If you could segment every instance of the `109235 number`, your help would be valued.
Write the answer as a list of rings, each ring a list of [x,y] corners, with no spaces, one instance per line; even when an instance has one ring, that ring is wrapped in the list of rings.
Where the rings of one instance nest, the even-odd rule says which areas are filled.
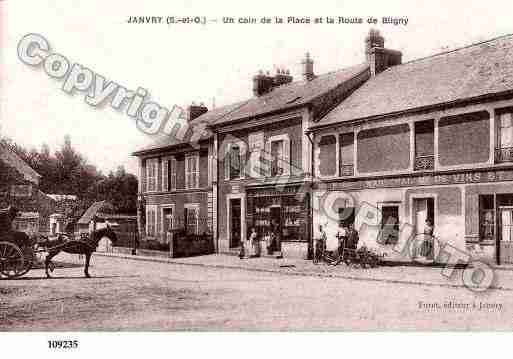
[[[78,348],[79,343],[78,340],[48,340],[48,348],[51,349],[74,349]]]

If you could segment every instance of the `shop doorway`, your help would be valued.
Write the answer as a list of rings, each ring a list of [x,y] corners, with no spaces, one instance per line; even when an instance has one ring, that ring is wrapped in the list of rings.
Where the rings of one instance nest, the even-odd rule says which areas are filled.
[[[229,242],[230,248],[235,248],[240,246],[241,240],[242,215],[241,212],[241,198],[235,199],[230,199],[230,240]]]
[[[499,219],[498,223],[499,227],[498,259],[498,264],[505,263],[513,263],[513,206],[499,206]]]
[[[281,251],[282,227],[282,223],[281,206],[272,206],[270,209],[270,213],[271,231],[274,235],[275,240],[270,245],[270,251]]]
[[[166,207],[162,209],[163,227],[163,232],[166,233],[172,230],[173,228],[173,215],[174,217],[173,208],[171,207]]]
[[[426,227],[426,221],[428,218],[431,222],[433,227],[436,228],[436,223],[434,213],[434,198],[431,197],[427,198],[415,198],[413,201],[413,205],[415,226],[416,234],[423,234]]]

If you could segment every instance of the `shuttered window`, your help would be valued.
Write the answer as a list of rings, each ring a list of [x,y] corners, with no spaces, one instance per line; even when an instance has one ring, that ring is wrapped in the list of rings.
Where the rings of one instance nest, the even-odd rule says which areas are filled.
[[[193,189],[199,187],[199,154],[194,154],[186,156],[185,161],[186,182],[185,185],[186,189]]]
[[[291,149],[290,140],[288,135],[280,135],[278,136],[274,136],[268,139],[267,148],[266,150],[270,156],[268,156],[270,159],[270,170],[267,176],[273,176],[290,175],[291,161],[290,156]]]
[[[162,191],[172,191],[176,190],[176,159],[173,157],[167,157],[162,160]]]
[[[165,157],[162,161],[162,191],[166,192],[167,191],[169,190],[169,160],[166,158]]]
[[[155,236],[155,235],[157,231],[157,211],[156,206],[149,205],[147,206],[146,207],[146,232],[148,236]]]
[[[147,190],[148,192],[152,192],[157,190],[157,171],[158,159],[150,159],[152,160],[147,160]]]

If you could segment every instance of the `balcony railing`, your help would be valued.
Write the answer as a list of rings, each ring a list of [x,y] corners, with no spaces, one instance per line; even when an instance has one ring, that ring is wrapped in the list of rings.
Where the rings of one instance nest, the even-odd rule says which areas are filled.
[[[513,162],[513,147],[503,147],[505,148],[501,148],[495,149],[495,162],[499,163],[506,162]]]
[[[434,168],[434,156],[432,155],[429,155],[425,156],[418,156],[415,158],[414,169],[415,171],[422,170],[433,170]]]
[[[273,161],[271,165],[271,175],[272,177],[276,176],[280,176],[283,175],[283,171],[284,172],[282,167],[280,167],[279,163],[276,159],[276,161]]]
[[[354,175],[354,171],[353,167],[355,167],[351,164],[346,164],[348,165],[342,165],[341,168],[341,176],[345,177],[349,176],[353,176]]]

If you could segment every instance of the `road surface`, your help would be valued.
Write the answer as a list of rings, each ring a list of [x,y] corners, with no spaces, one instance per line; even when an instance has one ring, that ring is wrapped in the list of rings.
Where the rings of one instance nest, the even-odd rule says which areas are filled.
[[[43,279],[43,270],[34,270],[21,280],[0,280],[0,331],[123,330],[364,330],[484,330],[513,329],[513,290],[496,290],[483,294],[475,294],[465,288],[453,288],[444,286],[401,284],[384,281],[372,281],[290,275],[282,273],[269,273],[239,269],[217,268],[130,260],[97,256],[93,256],[90,279],[83,278],[82,268],[56,268],[53,279]],[[76,261],[76,257],[63,258]]]

